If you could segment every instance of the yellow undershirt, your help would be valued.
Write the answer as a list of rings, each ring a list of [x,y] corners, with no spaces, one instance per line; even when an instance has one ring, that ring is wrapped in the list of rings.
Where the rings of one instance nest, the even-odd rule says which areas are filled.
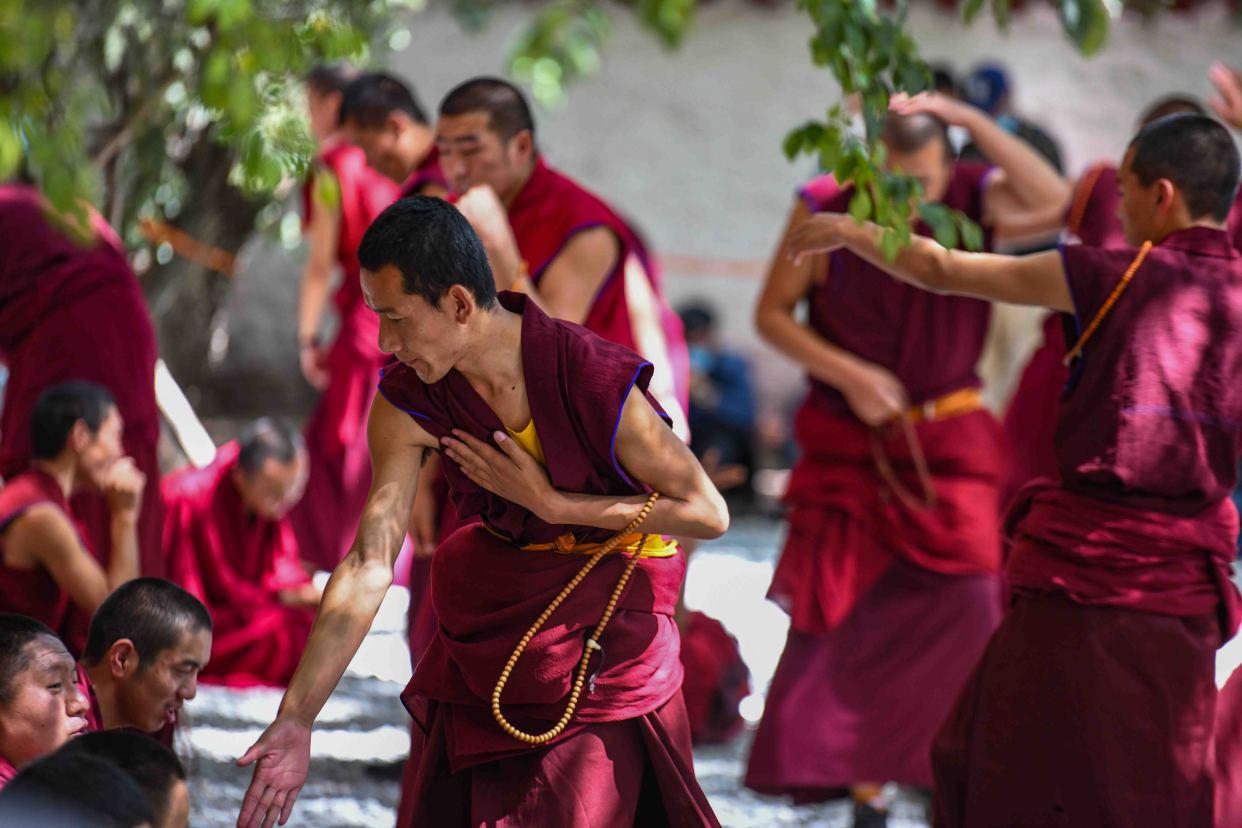
[[[519,432],[505,426],[505,430],[517,443],[543,466],[547,465],[543,449],[533,420]],[[660,535],[649,535],[640,552],[640,557],[670,557],[676,554],[678,547],[675,540],[667,539]],[[632,553],[638,549],[638,545],[642,537],[640,533],[635,533],[632,542],[620,545],[617,551]],[[601,544],[576,544],[571,554],[580,554],[591,555]],[[555,548],[557,544],[538,544],[522,547],[526,549]]]

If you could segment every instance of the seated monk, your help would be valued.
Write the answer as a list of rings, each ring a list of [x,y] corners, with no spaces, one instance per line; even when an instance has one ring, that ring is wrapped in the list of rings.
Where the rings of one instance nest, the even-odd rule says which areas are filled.
[[[20,769],[43,755],[53,752],[70,738],[87,727],[87,703],[74,683],[73,660],[62,643],[47,626],[32,618],[10,613],[0,613],[0,788],[4,788]]]
[[[359,248],[364,296],[380,319],[380,348],[398,358],[385,369],[368,427],[374,477],[355,542],[329,581],[304,653],[274,722],[238,762],[256,767],[237,825],[257,827],[288,819],[308,770],[311,726],[370,627],[390,584],[425,455],[444,450],[443,469],[459,515],[481,522],[462,527],[435,549],[430,592],[440,624],[402,699],[418,726],[400,826],[536,825],[545,828],[591,825],[717,826],[718,822],[694,776],[673,609],[685,570],[685,555],[666,536],[712,538],[726,531],[729,516],[722,497],[648,392],[652,363],[574,324],[550,318],[524,295],[497,292],[483,246],[463,215],[443,200],[420,196],[399,200],[371,224]]]
[[[299,559],[299,546],[287,514],[302,496],[306,483],[307,458],[301,435],[277,420],[263,418],[247,426],[239,440],[222,447],[212,465],[202,469],[185,469],[163,479],[162,496],[165,508],[164,549],[173,578],[207,605],[215,624],[211,660],[203,674],[204,681],[232,686],[286,686],[303,650],[320,596]]]
[[[34,457],[28,469],[9,480],[0,492],[0,611],[24,614],[40,620],[62,636],[71,653],[79,654],[85,639],[73,622],[73,608],[91,614],[114,588],[139,574],[136,527],[146,478],[128,457],[122,457],[121,434],[124,425],[109,391],[93,383],[70,381],[47,389],[35,404],[30,425]],[[104,491],[111,514],[112,552],[105,569],[88,548],[88,536],[70,509],[68,498],[80,488]]]
[[[90,755],[58,751],[33,763],[22,771],[0,794],[0,826],[39,826],[43,828],[155,828],[155,816],[150,802],[127,772],[113,762]]]
[[[196,695],[198,675],[208,661],[211,651],[212,621],[205,607],[193,596],[168,580],[142,577],[126,583],[105,600],[92,618],[87,644],[77,671],[78,684],[89,701],[88,719],[92,730],[132,729],[149,735],[171,748],[179,709]]]
[[[155,818],[152,828],[187,828],[189,820],[190,804],[185,768],[172,750],[140,734],[117,730],[87,733],[72,740],[60,749],[57,753],[87,755],[108,761],[125,771],[150,802]]]

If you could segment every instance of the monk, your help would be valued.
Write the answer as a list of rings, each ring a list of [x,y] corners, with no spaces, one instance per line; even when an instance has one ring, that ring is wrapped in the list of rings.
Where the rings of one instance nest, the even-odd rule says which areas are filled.
[[[1012,451],[1003,484],[1003,502],[1007,504],[1015,493],[1032,479],[1056,476],[1057,464],[1053,442],[1055,412],[1058,400],[1068,379],[1068,369],[1062,364],[1066,353],[1065,317],[1052,313],[1044,320],[1042,341],[1024,370],[1004,417],[1004,427]],[[1064,227],[1069,238],[1094,247],[1125,248],[1127,244],[1119,213],[1118,167],[1110,161],[1092,165],[1078,180],[1068,210],[1047,212],[1048,222],[1039,229],[1019,218],[1019,223],[1040,231]],[[1174,95],[1155,100],[1141,115],[1137,129],[1168,115],[1183,113],[1206,115],[1206,110],[1197,100],[1186,96]],[[1242,197],[1236,200],[1227,222],[1234,247],[1242,250]]]
[[[144,733],[171,747],[179,713],[185,702],[196,697],[198,676],[210,657],[212,645],[212,618],[198,600],[171,581],[140,577],[121,586],[103,603],[92,618],[89,638],[77,671],[78,684],[89,700],[88,720],[92,730],[128,729]]]
[[[291,517],[303,557],[321,569],[331,569],[343,556],[367,490],[369,470],[366,453],[365,420],[374,391],[374,379],[384,360],[375,345],[377,330],[374,318],[361,299],[356,248],[369,223],[397,197],[397,186],[367,164],[363,151],[351,143],[338,123],[344,91],[356,73],[341,65],[323,65],[312,69],[305,80],[310,125],[320,149],[310,178],[303,189],[304,234],[309,247],[300,290],[298,325],[299,360],[304,378],[322,394],[305,428],[311,463],[306,497]],[[333,276],[339,270],[341,279],[330,299],[337,322],[336,333],[330,344],[320,338]]]
[[[760,335],[807,370],[812,387],[796,418],[795,433],[802,450],[786,494],[790,530],[768,595],[790,613],[791,629],[751,752],[745,784],[764,793],[792,795],[796,802],[825,801],[853,788],[857,824],[884,824],[886,782],[931,787],[930,742],[999,619],[999,537],[997,489],[1003,456],[998,425],[981,404],[976,370],[989,320],[989,305],[976,300],[934,296],[894,281],[858,256],[842,250],[827,260],[794,264],[777,252],[754,316]],[[1034,150],[967,105],[934,94],[896,100],[882,134],[890,165],[921,181],[924,199],[962,211],[987,229],[1008,211],[1067,197],[1067,185]],[[786,237],[816,212],[846,210],[853,191],[825,176],[808,184],[789,221]],[[996,168],[953,161],[946,125],[966,127]],[[807,297],[809,321],[800,322],[795,309]],[[918,221],[915,232],[929,236],[931,228]]]
[[[157,828],[154,811],[149,800],[127,772],[113,762],[83,753],[57,752],[30,763],[0,795],[0,824],[7,826],[39,826],[43,828]]]
[[[1227,129],[1203,115],[1173,115],[1144,126],[1130,143],[1120,167],[1121,213],[1130,249],[1105,249],[1078,244],[1026,257],[965,254],[918,238],[890,264],[878,250],[879,228],[828,212],[805,221],[789,241],[793,254],[845,248],[904,281],[942,293],[1039,306],[1075,315],[1070,387],[1059,408],[1056,445],[1061,481],[1037,481],[1021,492],[1006,522],[1012,548],[1005,571],[1012,602],[934,747],[937,826],[1211,826],[1214,786],[1209,759],[1215,698],[1214,650],[1238,628],[1239,596],[1229,579],[1239,524],[1231,498],[1242,448],[1242,387],[1235,379],[1242,360],[1242,259],[1231,244],[1225,225],[1238,183],[1240,158]]]
[[[139,513],[138,537],[140,570],[147,575],[161,575],[158,443],[160,420],[154,389],[154,372],[157,355],[154,329],[137,279],[127,262],[121,241],[97,212],[89,211],[85,226],[75,216],[56,213],[35,189],[17,183],[0,186],[0,358],[9,370],[0,420],[0,477],[10,478],[26,469],[32,455],[29,426],[35,402],[47,387],[71,379],[92,381],[110,390],[124,424],[123,449],[147,480]],[[92,552],[105,567],[112,556],[111,511],[102,494],[87,490],[75,495],[73,507],[85,526]],[[75,619],[80,639],[90,618],[88,612]]]
[[[432,126],[413,89],[395,76],[381,72],[365,73],[353,80],[345,90],[338,117],[341,129],[364,151],[369,164],[400,185],[400,196],[425,195],[443,197],[448,194],[448,185],[439,164],[439,155]]]
[[[63,754],[92,756],[110,762],[123,770],[145,795],[151,806],[154,816],[153,828],[186,828],[189,823],[190,801],[185,768],[172,750],[139,734],[118,730],[85,733],[67,743],[59,752]]]
[[[431,592],[440,625],[402,698],[420,727],[411,753],[417,769],[399,825],[717,825],[693,776],[673,613],[685,559],[663,536],[715,537],[727,529],[728,511],[700,465],[667,425],[647,391],[651,364],[573,324],[551,319],[524,295],[497,294],[484,249],[464,217],[443,200],[419,197],[399,201],[376,220],[359,247],[364,293],[381,320],[381,347],[398,359],[386,369],[368,426],[375,473],[354,547],[329,580],[305,653],[274,722],[238,763],[257,766],[238,823],[253,827],[286,819],[306,778],[311,725],[367,631],[389,584],[425,453],[440,449],[457,512],[482,522],[459,529],[435,551]],[[494,712],[488,702],[503,672],[505,682]],[[584,556],[596,554],[597,566],[583,576]],[[509,657],[520,641],[526,647],[518,660]],[[615,610],[600,628],[606,604]],[[564,590],[563,603],[546,608]]]
[[[277,420],[263,418],[246,426],[238,440],[223,447],[212,464],[204,469],[187,468],[164,478],[165,550],[174,579],[207,606],[214,622],[210,663],[205,664],[203,681],[238,687],[287,685],[298,662],[320,597],[300,559],[298,545],[286,514],[300,498],[305,482],[306,452],[298,433]]]
[[[64,645],[50,628],[33,618],[11,613],[0,613],[0,788],[4,788],[19,770],[38,758],[54,751],[73,736],[87,729],[87,703],[74,682],[74,662]]]
[[[70,381],[45,389],[34,406],[28,428],[33,457],[27,470],[10,479],[0,491],[0,611],[21,613],[36,618],[61,634],[72,653],[81,653],[86,633],[74,620],[81,615],[88,618],[114,588],[139,575],[137,530],[146,478],[130,458],[122,456],[123,420],[109,391],[90,382]],[[111,513],[111,552],[105,569],[91,552],[92,538],[69,505],[70,495],[90,488],[104,493]]]

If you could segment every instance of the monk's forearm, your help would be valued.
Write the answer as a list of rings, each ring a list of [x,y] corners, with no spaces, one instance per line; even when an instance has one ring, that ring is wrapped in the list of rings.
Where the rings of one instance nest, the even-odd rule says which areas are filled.
[[[107,570],[109,592],[128,581],[138,577],[140,573],[137,534],[137,513],[112,516],[110,526],[111,554]]]
[[[305,650],[280,706],[279,716],[292,719],[310,727],[340,680],[371,626],[392,581],[392,568],[377,560],[365,561],[352,550],[333,573],[324,592]]]
[[[882,228],[870,222],[858,223],[848,216],[837,216],[836,235],[848,249],[871,264],[900,280],[929,291],[940,292],[953,292],[954,287],[953,260],[951,253],[932,239],[916,235],[912,236],[910,243],[901,249],[894,260],[889,261],[881,251],[880,242],[883,232]]]
[[[710,493],[688,498],[662,495],[638,530],[642,532],[700,539],[710,539],[721,536],[728,528],[728,515],[722,499],[714,489]],[[554,524],[591,526],[620,532],[628,527],[644,507],[648,497],[640,495],[622,498],[562,492],[557,491],[543,520]]]
[[[982,154],[1005,173],[1012,185],[1014,194],[1030,209],[1063,207],[1070,199],[1071,185],[1051,164],[1027,142],[1008,132],[981,111],[973,111],[965,125]]]
[[[858,378],[860,362],[858,357],[844,349],[829,342],[807,325],[795,318],[792,312],[783,308],[761,308],[756,312],[756,325],[762,337],[776,349],[799,365],[813,378],[828,385],[843,391]]]
[[[318,331],[321,318],[328,299],[332,272],[332,265],[319,262],[309,262],[304,270],[299,297],[298,330],[298,340],[300,344],[312,343]]]

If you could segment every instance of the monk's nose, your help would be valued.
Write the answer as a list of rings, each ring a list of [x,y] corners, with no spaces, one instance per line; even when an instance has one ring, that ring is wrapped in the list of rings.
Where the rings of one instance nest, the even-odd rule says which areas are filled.
[[[400,343],[399,338],[391,328],[386,320],[381,317],[378,339],[378,347],[383,353],[394,354],[400,349]]]
[[[76,684],[71,684],[69,692],[66,698],[66,713],[70,716],[83,716],[86,714],[88,707],[86,699],[84,695],[79,689]]]

